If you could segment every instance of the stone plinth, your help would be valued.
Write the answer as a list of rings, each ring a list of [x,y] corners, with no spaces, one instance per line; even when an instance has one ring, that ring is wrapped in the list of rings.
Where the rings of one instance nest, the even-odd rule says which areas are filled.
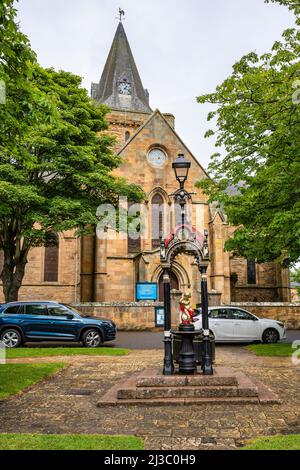
[[[249,377],[242,373],[226,367],[217,367],[213,376],[206,376],[199,374],[192,376],[175,375],[171,376],[163,376],[160,370],[150,369],[135,374],[125,381],[114,386],[99,400],[98,407],[122,405],[127,406],[133,405],[154,406],[190,405],[213,404],[279,404],[281,403],[277,396],[269,389],[256,379]]]

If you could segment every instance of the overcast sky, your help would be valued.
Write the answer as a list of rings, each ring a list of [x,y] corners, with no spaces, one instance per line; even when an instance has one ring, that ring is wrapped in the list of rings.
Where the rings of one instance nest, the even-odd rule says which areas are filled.
[[[42,66],[70,71],[83,77],[83,84],[90,92],[90,83],[99,81],[118,23],[116,18],[119,6],[126,11],[125,29],[144,85],[150,91],[150,103],[153,109],[159,108],[163,112],[172,112],[176,118],[176,129],[186,144],[199,160],[203,166],[207,167],[210,155],[215,152],[212,139],[204,139],[204,133],[210,127],[206,121],[208,106],[196,104],[196,96],[211,91],[229,75],[233,64],[244,54],[254,50],[260,53],[270,50],[274,41],[279,39],[283,30],[294,25],[293,16],[285,7],[265,4],[263,0],[77,0],[20,0],[18,7],[22,31],[27,34]]]

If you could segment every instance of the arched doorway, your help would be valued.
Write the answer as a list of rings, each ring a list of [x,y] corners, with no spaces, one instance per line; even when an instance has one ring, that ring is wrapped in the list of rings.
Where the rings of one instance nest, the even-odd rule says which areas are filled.
[[[179,282],[177,276],[171,270],[170,275],[170,287],[172,291],[174,289],[179,290]],[[159,301],[163,302],[164,300],[164,294],[163,277],[163,273],[162,273],[159,279]]]

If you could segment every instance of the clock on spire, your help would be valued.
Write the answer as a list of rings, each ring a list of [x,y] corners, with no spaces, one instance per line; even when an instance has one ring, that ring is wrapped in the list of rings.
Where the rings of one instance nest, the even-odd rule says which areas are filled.
[[[120,8],[118,17],[119,23],[99,84],[92,84],[92,98],[96,101],[107,105],[112,109],[123,110],[151,113],[152,111],[149,104],[149,95],[147,90],[143,86],[123,25],[125,11]]]

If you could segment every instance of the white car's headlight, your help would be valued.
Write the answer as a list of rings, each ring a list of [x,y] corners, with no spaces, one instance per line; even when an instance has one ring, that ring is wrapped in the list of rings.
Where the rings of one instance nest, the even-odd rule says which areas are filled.
[[[282,328],[286,327],[285,326],[283,322],[275,322]]]

